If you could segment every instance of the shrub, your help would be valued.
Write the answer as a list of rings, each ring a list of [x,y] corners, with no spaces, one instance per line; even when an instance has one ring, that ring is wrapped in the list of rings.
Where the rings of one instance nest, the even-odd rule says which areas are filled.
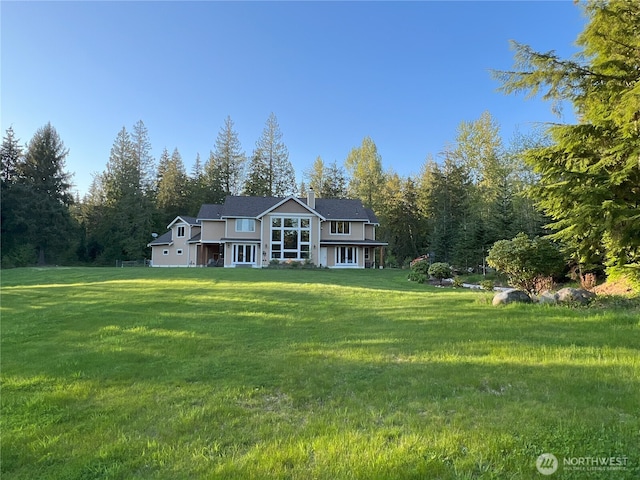
[[[452,286],[455,287],[463,287],[463,281],[459,276],[455,276],[453,280],[453,282]]]
[[[2,268],[11,268],[31,266],[36,264],[37,258],[36,248],[29,244],[23,244],[12,249],[6,254],[2,256],[1,264]]]
[[[530,240],[525,233],[521,233],[511,240],[500,240],[494,243],[488,254],[487,261],[490,266],[507,275],[510,285],[531,292],[535,291],[536,279],[540,277],[552,277],[561,273],[565,265],[564,259],[558,247],[549,240],[537,237]]]
[[[411,262],[410,266],[412,271],[413,272],[422,274],[426,276],[428,273],[429,267],[429,263],[428,259],[424,258],[421,259],[417,261]]]
[[[489,291],[493,291],[495,286],[494,281],[489,279],[485,279],[480,282],[480,287],[481,285],[482,289]]]
[[[431,265],[428,269],[428,274],[433,277],[439,280],[441,285],[443,279],[451,277],[452,273],[450,265],[447,263],[440,262],[436,262]]]
[[[413,281],[419,283],[426,283],[427,279],[427,275],[425,274],[414,271],[411,271],[408,275],[408,279],[409,281]]]

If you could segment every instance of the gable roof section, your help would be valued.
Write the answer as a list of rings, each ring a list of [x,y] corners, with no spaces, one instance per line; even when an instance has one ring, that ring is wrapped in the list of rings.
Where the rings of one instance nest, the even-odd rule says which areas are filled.
[[[199,223],[195,217],[186,216],[182,215],[178,215],[166,228],[170,228],[180,220],[190,225],[198,225],[198,222]]]
[[[224,205],[214,204],[203,204],[200,209],[196,218],[198,221],[203,220],[221,220],[221,213]]]
[[[297,203],[304,208],[315,215],[319,216],[323,220],[327,220],[316,210],[312,209],[305,201],[301,199],[294,196],[291,196],[282,198],[276,203],[272,206],[261,213],[258,217],[261,217],[269,213],[282,205],[283,205],[289,201],[293,201]]]

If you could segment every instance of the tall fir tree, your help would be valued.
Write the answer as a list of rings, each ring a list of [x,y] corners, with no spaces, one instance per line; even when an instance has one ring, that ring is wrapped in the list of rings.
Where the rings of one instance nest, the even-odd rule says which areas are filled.
[[[69,251],[74,249],[74,236],[77,232],[68,208],[74,202],[70,190],[71,174],[65,171],[65,162],[68,152],[55,128],[49,123],[36,131],[29,143],[22,161],[17,165],[16,173],[20,194],[18,200],[11,212],[19,226],[21,241],[36,248],[38,255],[38,263],[42,264],[63,259],[69,259]]]
[[[578,124],[553,124],[548,130],[553,142],[550,146],[528,150],[526,159],[540,177],[532,193],[538,204],[552,220],[553,238],[562,241],[578,263],[585,265],[604,259],[609,266],[640,265],[640,116],[640,36],[638,32],[640,21],[640,2],[625,0],[584,2],[587,24],[575,43],[582,49],[573,59],[562,59],[553,52],[540,53],[525,45],[514,42],[515,64],[513,71],[495,72],[505,93],[527,92],[531,97],[544,90],[543,98],[553,101],[552,107],[557,110],[564,102],[570,102],[577,113]]]
[[[204,168],[201,161],[200,154],[198,153],[194,162],[191,173],[188,178],[188,210],[189,215],[195,215],[198,211],[202,204],[207,203],[207,197],[206,193],[207,189],[206,180],[204,172]]]
[[[21,209],[21,202],[26,194],[24,187],[18,183],[18,169],[23,159],[23,152],[18,139],[16,138],[12,127],[8,127],[0,149],[1,170],[0,175],[0,235],[2,259],[3,266],[8,264],[18,266],[22,265],[21,261],[16,262],[16,253],[13,249],[21,243],[22,218],[17,214]],[[34,253],[31,258],[36,258]]]
[[[165,147],[160,158],[158,166],[158,174],[156,198],[156,206],[160,213],[164,224],[164,226],[180,214],[186,215],[189,204],[187,194],[188,179],[185,167],[180,154],[176,147],[170,157]]]
[[[283,196],[295,193],[296,189],[295,172],[289,158],[288,150],[282,139],[282,134],[275,114],[271,113],[261,136],[257,142],[248,167],[248,171],[244,186],[244,192],[249,195],[270,196]]]
[[[327,166],[324,182],[321,188],[322,194],[324,198],[348,198],[348,186],[347,175],[344,168],[334,160],[334,161]]]
[[[141,153],[147,150],[140,148],[140,142],[133,143],[127,130],[123,127],[118,134],[111,149],[110,157],[102,181],[104,192],[106,211],[100,231],[105,237],[102,261],[108,263],[118,260],[137,260],[147,257],[147,247],[153,227],[154,209],[150,196],[151,181],[146,180],[145,163],[141,163]]]
[[[155,161],[151,154],[152,149],[148,131],[142,120],[140,120],[134,124],[131,136],[131,140],[132,156],[134,161],[137,165],[140,177],[140,187],[145,195],[149,195],[153,191],[155,176]]]
[[[218,134],[215,144],[215,149],[212,156],[212,160],[216,170],[218,182],[220,183],[224,195],[237,195],[241,192],[243,180],[246,157],[241,147],[237,132],[234,129],[234,124],[230,116],[225,119],[225,123]]]

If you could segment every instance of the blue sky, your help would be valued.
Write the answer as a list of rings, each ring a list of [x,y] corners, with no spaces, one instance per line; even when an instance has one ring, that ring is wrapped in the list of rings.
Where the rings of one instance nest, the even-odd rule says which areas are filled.
[[[85,194],[93,172],[103,172],[118,131],[142,119],[148,129],[156,159],[165,146],[170,151],[177,147],[189,171],[198,152],[205,161],[227,116],[231,116],[245,152],[250,155],[270,113],[275,113],[299,180],[319,155],[327,162],[341,161],[368,135],[375,141],[385,167],[406,176],[418,173],[428,154],[435,156],[455,140],[459,122],[475,120],[488,110],[499,123],[506,142],[515,130],[526,131],[538,122],[557,121],[546,102],[499,94],[489,69],[508,69],[514,64],[509,39],[528,44],[538,51],[554,50],[565,58],[576,52],[574,41],[586,24],[580,7],[569,1],[434,2],[1,2],[1,120],[2,136],[10,125],[25,144],[38,128],[50,121],[70,151],[66,169],[74,174],[75,190]]]

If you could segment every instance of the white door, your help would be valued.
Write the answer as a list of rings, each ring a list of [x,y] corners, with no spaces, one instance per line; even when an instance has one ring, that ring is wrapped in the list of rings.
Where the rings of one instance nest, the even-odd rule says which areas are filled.
[[[319,264],[324,267],[328,266],[327,265],[327,259],[328,255],[327,251],[327,247],[321,247],[320,249],[320,253]]]

